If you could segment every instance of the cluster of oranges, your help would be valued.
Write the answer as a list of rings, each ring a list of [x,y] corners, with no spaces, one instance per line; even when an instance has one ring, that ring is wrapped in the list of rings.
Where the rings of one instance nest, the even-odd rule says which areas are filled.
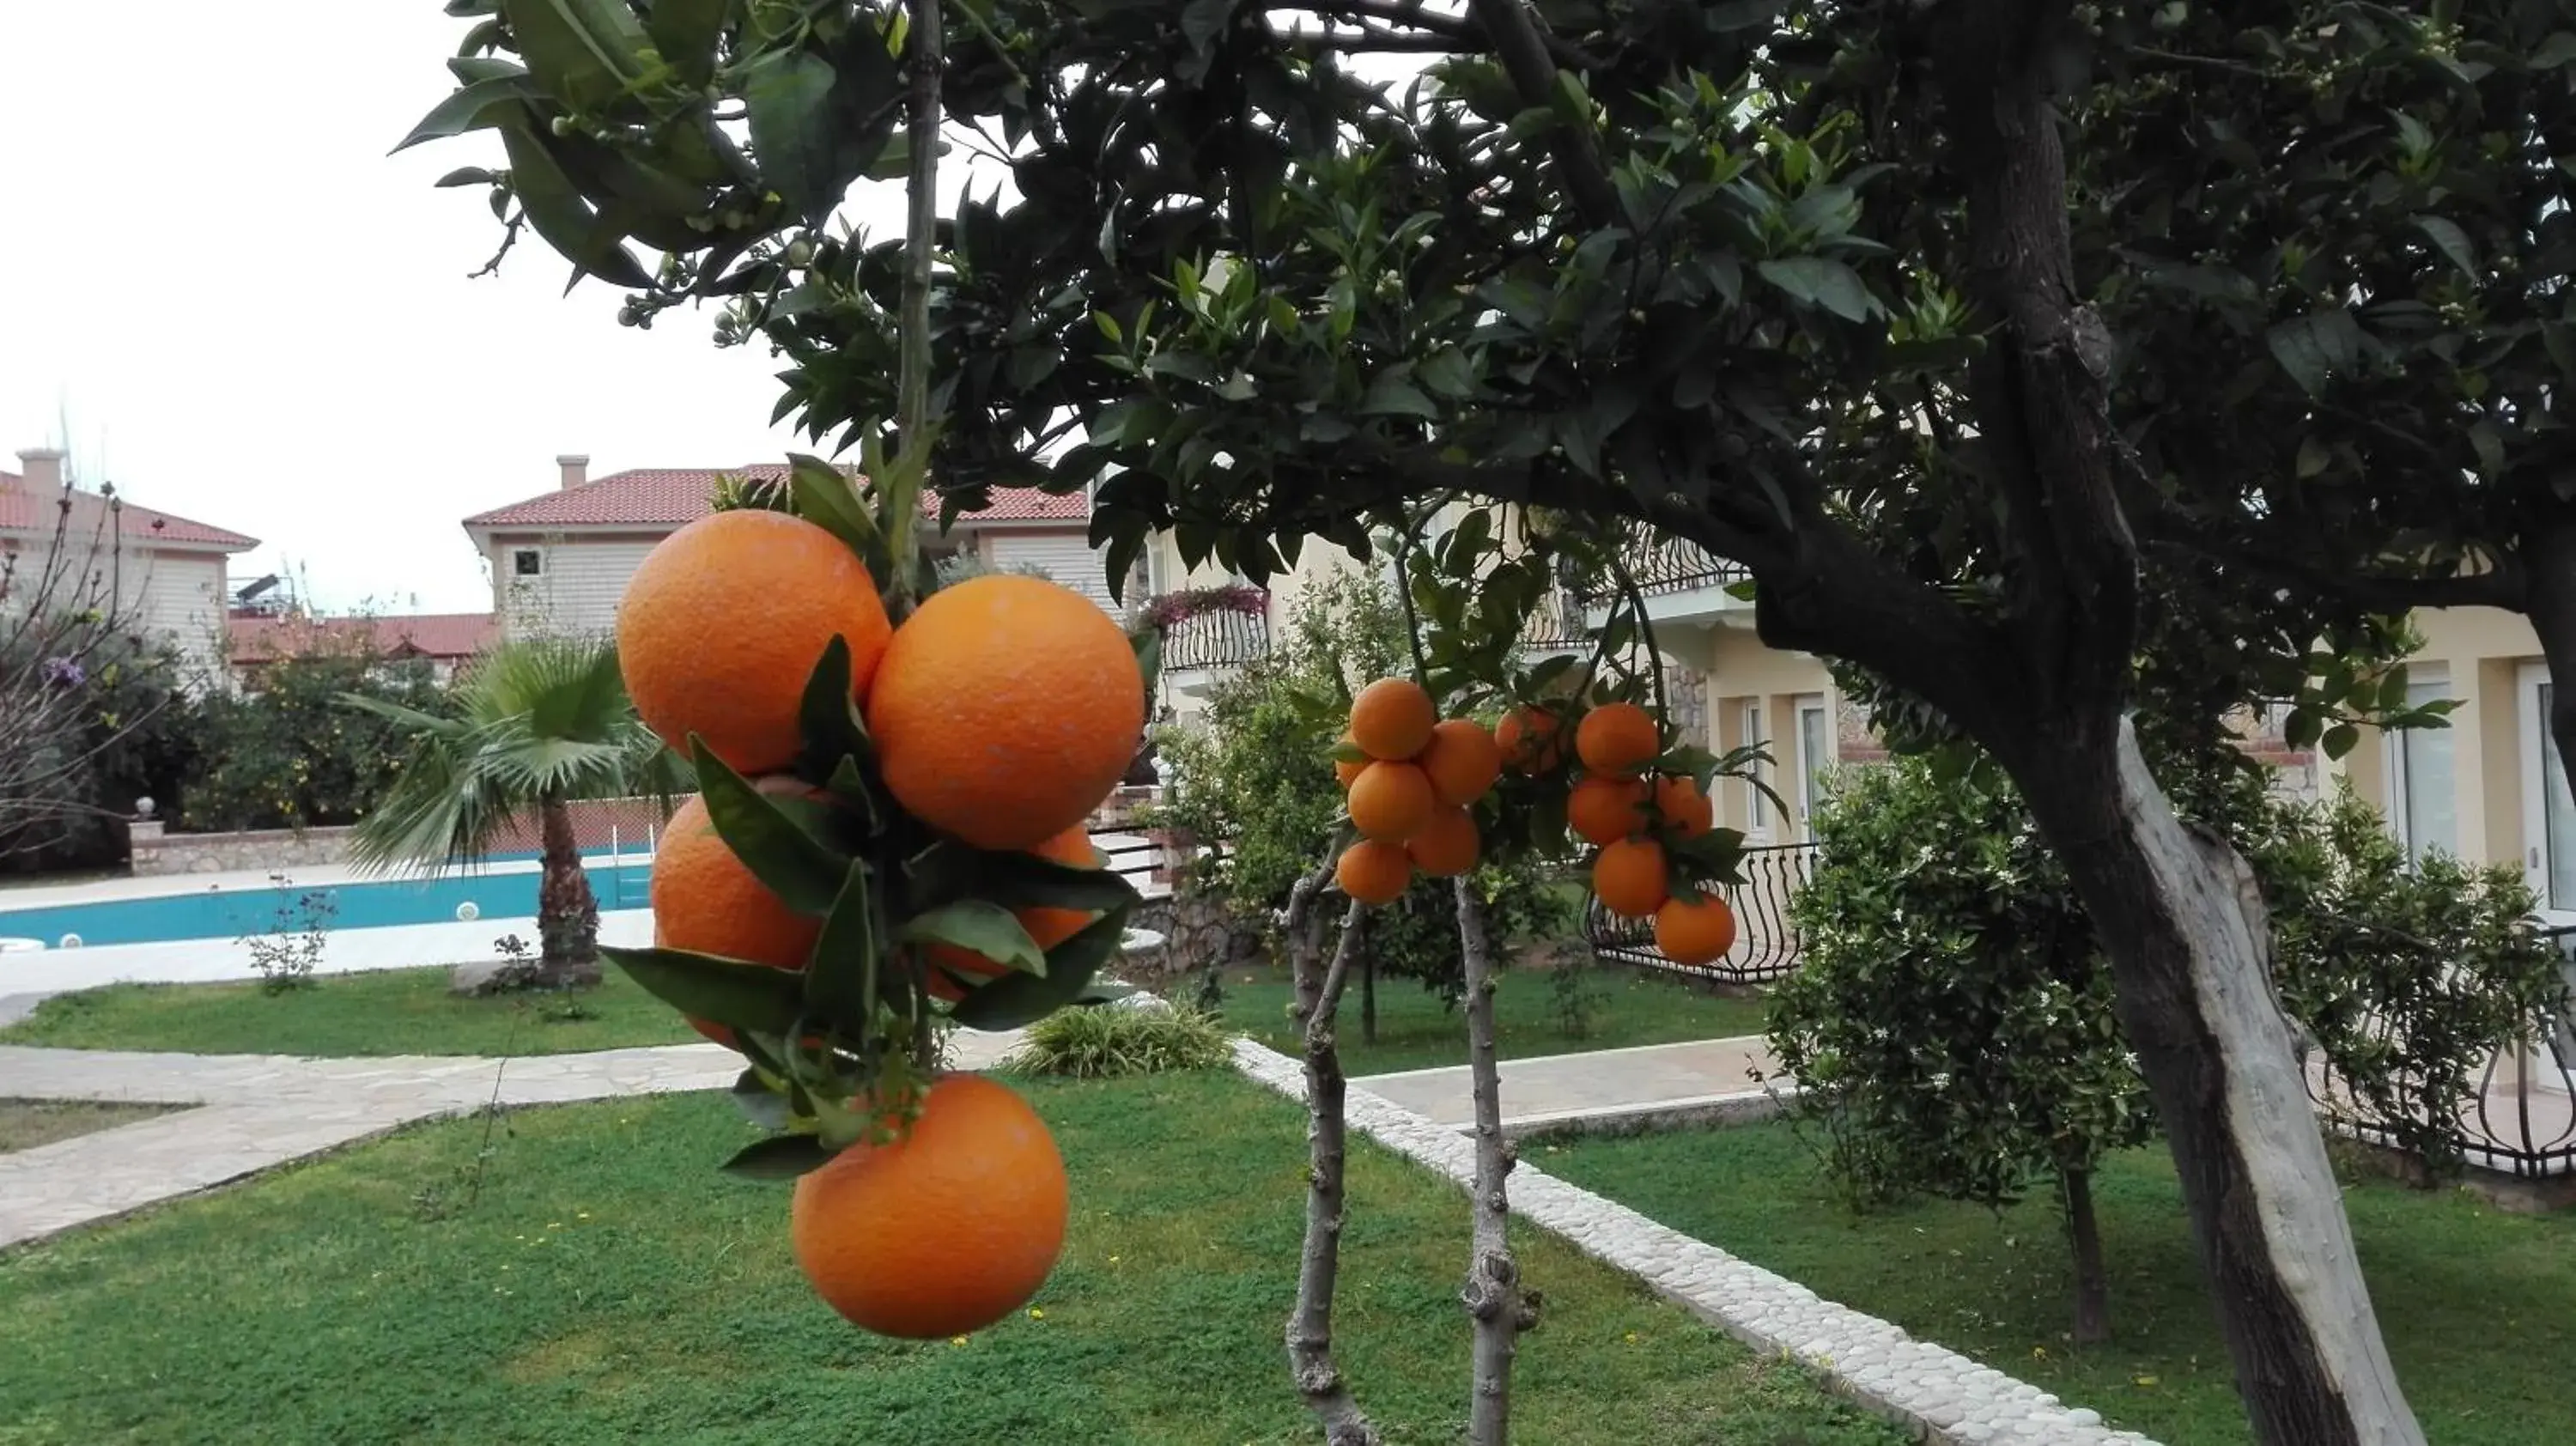
[[[1679,964],[1705,964],[1723,956],[1735,941],[1736,924],[1731,910],[1720,896],[1686,887],[1676,892],[1667,840],[1680,844],[1709,834],[1714,826],[1714,806],[1691,776],[1647,771],[1662,752],[1659,730],[1651,713],[1633,702],[1611,702],[1586,711],[1575,728],[1574,753],[1583,771],[1567,795],[1567,822],[1575,835],[1599,848],[1592,867],[1593,892],[1607,910],[1626,918],[1652,918],[1658,950]]]
[[[849,652],[852,705],[864,721],[873,776],[904,815],[930,832],[986,851],[1025,851],[1080,868],[1100,866],[1083,826],[1130,765],[1145,721],[1143,679],[1126,635],[1095,603],[1048,581],[1020,576],[978,576],[931,594],[897,627],[865,562],[832,531],[783,512],[732,509],[695,521],[661,542],[638,569],[620,605],[617,635],[625,684],[644,723],[677,751],[697,745],[766,794],[831,809],[846,801],[816,784],[843,761],[810,759],[805,717],[807,685],[836,637]],[[797,1181],[790,1228],[797,1259],[820,1294],[853,1323],[889,1335],[938,1338],[977,1328],[1018,1309],[1046,1279],[1061,1249],[1067,1213],[1064,1167],[1044,1124],[1017,1094],[973,1075],[934,1080],[906,1131],[850,1145]],[[657,946],[783,970],[806,970],[825,927],[821,916],[788,906],[716,834],[703,801],[692,797],[672,818],[658,847],[650,888]],[[929,942],[913,965],[933,996],[956,1000],[967,982],[1001,975],[1009,966],[951,945]],[[1064,908],[1014,910],[1033,943],[1048,949],[1093,917]],[[740,1046],[724,1023],[690,1021],[713,1040]],[[841,817],[860,833],[886,824],[844,810]]]
[[[1470,719],[1440,719],[1433,699],[1423,687],[1407,679],[1389,678],[1370,683],[1354,698],[1336,767],[1353,829],[1361,836],[1338,857],[1335,882],[1355,901],[1383,905],[1402,895],[1416,870],[1433,877],[1461,876],[1476,867],[1482,844],[1471,807],[1493,787],[1502,769],[1503,751],[1492,733]]]

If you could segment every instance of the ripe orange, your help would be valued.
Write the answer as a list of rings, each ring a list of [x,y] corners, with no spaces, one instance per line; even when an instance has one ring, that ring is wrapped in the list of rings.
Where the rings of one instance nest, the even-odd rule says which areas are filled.
[[[1701,792],[1694,778],[1684,775],[1657,777],[1654,787],[1654,804],[1659,817],[1684,840],[1708,834],[1714,828],[1714,807],[1712,801]]]
[[[1404,847],[1397,843],[1364,839],[1348,847],[1338,859],[1335,872],[1336,883],[1348,897],[1365,904],[1384,905],[1401,896],[1411,881],[1412,863]]]
[[[744,775],[780,770],[800,752],[799,707],[806,682],[835,634],[846,638],[851,654],[854,698],[864,695],[888,645],[890,625],[868,569],[848,547],[819,525],[763,509],[717,512],[686,525],[655,546],[633,575],[617,608],[616,635],[623,678],[640,719],[674,749],[687,754],[689,734],[698,733],[717,756]]]
[[[1654,915],[1669,896],[1666,857],[1662,846],[1650,838],[1622,839],[1603,847],[1593,866],[1592,878],[1594,895],[1614,914],[1635,919]]]
[[[823,921],[792,911],[738,860],[716,833],[701,798],[693,795],[674,812],[657,844],[649,885],[656,946],[721,956],[788,970],[805,968]],[[691,1017],[686,1021],[701,1034],[730,1048],[736,1044],[731,1030],[724,1025]]]
[[[1029,849],[1083,822],[1117,784],[1134,759],[1144,725],[1144,687],[1130,644],[1118,625],[1087,597],[1042,579],[1007,573],[971,578],[933,594],[893,633],[867,698],[865,713],[886,787],[913,817],[987,850]]]
[[[1737,932],[1736,918],[1727,903],[1715,892],[1705,892],[1696,901],[1679,897],[1668,898],[1655,912],[1654,937],[1658,950],[1675,963],[1690,965],[1708,964],[1724,956],[1732,948]]]
[[[1367,766],[1366,760],[1352,761],[1336,758],[1333,762],[1337,784],[1346,791],[1362,769]],[[1339,744],[1349,744],[1353,741],[1347,730],[1338,741]]]
[[[1647,823],[1643,808],[1646,796],[1646,786],[1638,779],[1595,776],[1583,779],[1570,790],[1567,800],[1567,822],[1575,834],[1593,845],[1608,845],[1642,831]]]
[[[1436,810],[1429,821],[1408,839],[1403,847],[1412,864],[1431,877],[1456,877],[1474,869],[1480,853],[1480,838],[1471,812],[1461,807],[1447,807]]]
[[[1659,732],[1651,714],[1635,703],[1615,702],[1600,706],[1586,713],[1576,728],[1575,751],[1586,769],[1603,774],[1632,774],[1660,752]]]
[[[963,1073],[935,1081],[907,1135],[887,1145],[854,1144],[796,1181],[789,1234],[796,1261],[818,1294],[844,1317],[869,1332],[909,1339],[947,1338],[990,1325],[1024,1305],[1043,1284],[1060,1255],[1068,1217],[1067,1179],[1059,1152],[1043,1122],[1022,1098],[989,1078]]]
[[[1438,719],[1433,699],[1420,685],[1406,678],[1384,678],[1368,684],[1355,698],[1350,711],[1350,736],[1374,759],[1399,761],[1413,759],[1429,742]]]
[[[1491,732],[1471,720],[1453,719],[1436,723],[1429,742],[1417,762],[1430,778],[1438,801],[1446,807],[1464,807],[1491,790],[1501,771],[1502,753]]]
[[[1420,767],[1410,763],[1381,761],[1367,764],[1348,790],[1348,810],[1354,827],[1367,839],[1402,841],[1427,823],[1437,806],[1432,783]]]
[[[1030,906],[1014,910],[1015,916],[1040,950],[1052,949],[1098,917],[1095,913],[1045,906]],[[1078,825],[1044,842],[1029,852],[1072,867],[1094,868],[1100,865],[1099,855],[1084,826]],[[955,946],[934,942],[926,950],[930,963],[970,979],[995,977],[1009,970],[1007,965]],[[952,1003],[963,997],[962,989],[933,973],[927,987],[932,996]]]
[[[1497,724],[1494,737],[1507,767],[1520,774],[1549,773],[1561,766],[1564,758],[1564,741],[1562,737],[1562,715],[1551,709],[1520,707],[1508,711]]]

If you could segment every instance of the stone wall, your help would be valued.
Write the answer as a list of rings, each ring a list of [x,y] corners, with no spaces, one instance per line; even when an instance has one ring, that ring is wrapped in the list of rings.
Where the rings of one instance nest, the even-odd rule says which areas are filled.
[[[167,833],[159,820],[129,822],[130,871],[137,876],[161,876],[246,871],[275,871],[346,863],[348,829],[344,827],[216,833]]]

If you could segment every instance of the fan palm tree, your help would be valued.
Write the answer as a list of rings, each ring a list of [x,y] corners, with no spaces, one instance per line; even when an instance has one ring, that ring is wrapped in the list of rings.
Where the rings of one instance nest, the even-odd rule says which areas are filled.
[[[344,702],[411,728],[414,743],[392,788],[352,832],[352,862],[371,872],[412,864],[435,870],[484,858],[504,831],[535,815],[541,838],[539,986],[562,987],[598,981],[596,902],[586,876],[569,806],[576,799],[653,795],[668,808],[672,795],[692,786],[687,767],[638,720],[624,689],[613,643],[588,640],[537,638],[505,643],[473,662],[457,683],[458,716],[441,717],[371,698],[344,694]]]

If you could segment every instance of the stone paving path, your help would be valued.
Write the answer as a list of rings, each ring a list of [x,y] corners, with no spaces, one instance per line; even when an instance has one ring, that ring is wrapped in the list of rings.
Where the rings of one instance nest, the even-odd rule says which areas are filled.
[[[0,1156],[0,1248],[106,1219],[426,1119],[469,1113],[496,1099],[505,1107],[726,1087],[741,1071],[740,1057],[711,1043],[508,1059],[418,1056],[327,1059],[74,1050],[0,1046],[0,1097],[148,1102],[197,1106],[135,1124]],[[1018,1035],[960,1032],[953,1048],[962,1067],[985,1068],[1015,1046]]]
[[[1611,1123],[1648,1116],[1756,1114],[1770,1110],[1774,1101],[1752,1077],[1754,1068],[1769,1074],[1776,1066],[1762,1038],[1751,1036],[1503,1060],[1499,1065],[1506,1134]],[[1473,1120],[1468,1068],[1462,1065],[1357,1077],[1352,1084],[1437,1123],[1463,1128]]]

